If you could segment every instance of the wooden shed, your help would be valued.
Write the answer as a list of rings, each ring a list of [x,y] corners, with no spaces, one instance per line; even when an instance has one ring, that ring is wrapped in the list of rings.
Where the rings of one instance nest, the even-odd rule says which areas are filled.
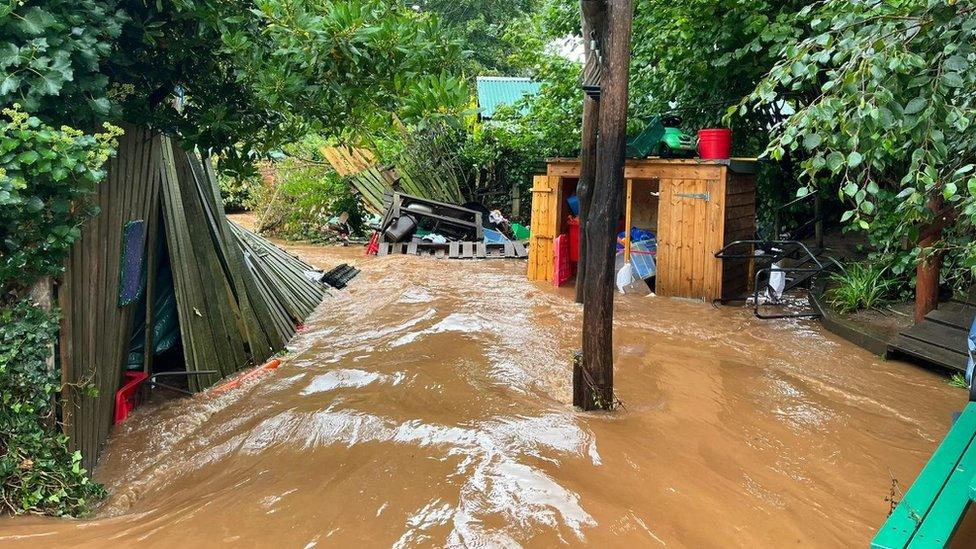
[[[648,229],[655,233],[657,240],[657,270],[655,290],[658,295],[713,300],[739,297],[748,290],[752,262],[745,260],[719,260],[713,255],[729,242],[753,238],[756,220],[756,162],[752,160],[693,160],[648,158],[626,160],[622,206],[620,213],[621,231],[630,217],[630,225]],[[558,235],[568,233],[571,213],[567,199],[575,193],[580,171],[580,162],[576,159],[549,159],[547,163],[547,173],[534,178],[528,279],[552,282],[554,277],[553,242]]]

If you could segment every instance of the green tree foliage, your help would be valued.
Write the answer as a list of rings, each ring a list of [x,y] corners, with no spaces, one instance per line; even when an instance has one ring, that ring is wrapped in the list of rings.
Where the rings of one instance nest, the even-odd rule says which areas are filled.
[[[727,109],[751,91],[778,59],[777,53],[787,43],[802,35],[795,18],[804,1],[777,2],[750,0],[648,0],[636,3],[633,28],[630,103],[630,130],[637,133],[645,120],[656,114],[678,114],[692,133],[699,127],[721,125]],[[579,83],[581,67],[578,59],[565,55],[580,38],[579,0],[544,0],[532,17],[510,26],[505,38],[517,53],[510,58],[543,84],[541,93],[522,107],[498,113],[475,140],[485,145],[479,156],[485,158],[485,166],[504,166],[505,187],[517,181],[528,200],[529,174],[536,170],[538,161],[546,156],[575,156],[579,151],[583,96]],[[770,121],[783,117],[776,104],[762,110],[746,111],[732,121],[739,154],[756,154],[766,146]]]
[[[417,0],[406,3],[424,12],[435,13],[442,19],[449,32],[460,39],[471,55],[466,66],[468,72],[476,75],[495,74],[514,76],[522,75],[524,68],[515,59],[519,52],[507,37],[510,26],[525,18],[536,9],[539,0]]]
[[[849,206],[842,219],[869,231],[877,248],[896,251],[903,240],[916,243],[921,229],[934,218],[927,205],[932,197],[940,197],[949,208],[941,213],[958,218],[941,245],[958,254],[951,258],[956,275],[976,267],[972,225],[976,216],[976,141],[971,130],[976,92],[976,9],[971,3],[952,0],[859,1],[832,0],[805,7],[797,16],[812,30],[807,37],[788,45],[781,60],[759,84],[739,112],[746,111],[746,105],[790,105],[796,113],[775,127],[768,153],[775,159],[791,153],[801,158],[806,184],[799,192],[801,196],[819,185],[830,185]],[[899,275],[911,263],[902,255],[892,269]],[[915,248],[912,258],[924,252]]]
[[[104,117],[152,126],[203,148],[221,150],[229,160],[245,161],[253,152],[277,147],[311,130],[337,135],[384,123],[414,91],[414,82],[457,69],[465,54],[458,43],[448,37],[436,18],[384,0],[155,0],[82,0],[46,2],[6,3],[0,10],[0,67],[6,69],[0,88],[0,105],[18,101],[44,120],[84,125]],[[178,109],[171,99],[176,90],[184,100]]]
[[[637,118],[669,111],[681,115],[689,129],[721,125],[727,109],[753,90],[756,84],[778,60],[777,54],[787,43],[801,36],[795,13],[808,2],[794,1],[728,0],[692,0],[676,1],[656,0],[639,3],[635,13],[632,67],[631,112]],[[736,118],[731,121],[739,149],[756,149],[762,145],[770,121],[782,117],[778,104]]]
[[[778,53],[790,42],[802,36],[803,32],[798,24],[797,12],[808,3],[797,1],[776,2],[759,0],[648,0],[635,3],[632,44],[630,95],[630,116],[636,128],[641,120],[657,114],[670,113],[681,115],[689,129],[722,124],[727,108],[749,93],[779,59]],[[582,93],[578,89],[579,70],[552,72],[552,64],[563,64],[546,47],[553,40],[581,34],[578,0],[549,0],[539,13],[535,29],[541,40],[537,40],[535,69],[543,80],[551,84],[550,93],[574,103],[582,103]],[[777,105],[770,105],[765,111],[746,112],[732,120],[739,144],[747,143],[755,149],[763,144],[770,120],[782,116]],[[551,123],[566,124],[567,119]]]
[[[108,91],[111,82],[102,67],[117,49],[115,45],[128,18],[117,6],[118,2],[102,0],[48,0],[43,2],[22,2],[8,1],[0,4],[0,106],[9,106],[16,101],[27,111],[60,123],[85,125],[92,122],[96,116],[107,116],[110,110]]]

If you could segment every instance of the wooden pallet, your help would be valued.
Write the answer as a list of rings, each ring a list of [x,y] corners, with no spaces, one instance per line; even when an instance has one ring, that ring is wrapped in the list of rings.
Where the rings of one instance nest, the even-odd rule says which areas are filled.
[[[490,259],[523,258],[527,257],[527,252],[523,243],[518,241],[488,244],[481,242],[462,241],[439,244],[424,242],[396,243],[379,243],[378,256],[398,254],[432,256],[438,259]]]

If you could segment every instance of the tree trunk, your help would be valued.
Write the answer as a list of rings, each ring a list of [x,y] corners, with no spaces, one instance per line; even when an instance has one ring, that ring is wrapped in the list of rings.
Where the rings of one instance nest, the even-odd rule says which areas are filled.
[[[596,180],[592,193],[585,234],[587,239],[586,282],[584,287],[582,388],[574,388],[574,404],[586,410],[613,408],[613,389],[612,330],[615,239],[624,169],[631,31],[633,8],[632,0],[608,0],[607,5],[607,30],[599,121]]]
[[[588,219],[592,192],[595,180],[596,168],[597,130],[599,111],[599,100],[586,96],[584,100],[580,176],[577,188],[577,195],[579,199],[579,228],[580,232],[579,247],[580,245],[576,284],[576,303],[583,303],[583,290],[585,286],[587,249],[586,228]]]
[[[916,291],[914,317],[916,323],[923,321],[926,314],[937,308],[942,257],[942,252],[934,252],[918,262],[916,270]],[[945,219],[940,219],[939,213],[942,208],[942,197],[937,195],[929,199],[928,207],[936,216],[932,224],[923,231],[918,244],[920,248],[924,249],[933,245],[941,238],[942,228],[945,223]]]
[[[29,291],[28,297],[31,303],[37,307],[49,312],[54,308],[54,283],[52,277],[46,276],[37,280],[31,287]],[[56,368],[54,352],[54,344],[50,344],[50,353],[46,360],[48,370],[52,371]]]
[[[576,303],[583,303],[583,292],[586,276],[586,226],[596,171],[596,157],[600,103],[599,96],[586,93],[584,97],[581,139],[580,176],[577,186],[577,194],[579,201],[579,260],[577,265],[576,286]],[[599,49],[604,41],[606,30],[606,4],[601,0],[580,0],[582,30],[585,60],[581,82],[584,87],[596,87],[600,85]]]

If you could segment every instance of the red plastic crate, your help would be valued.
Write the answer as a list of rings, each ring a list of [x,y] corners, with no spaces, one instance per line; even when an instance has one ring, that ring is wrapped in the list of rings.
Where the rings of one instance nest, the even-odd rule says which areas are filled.
[[[122,387],[117,391],[115,399],[115,424],[118,424],[125,420],[129,413],[137,406],[141,403],[141,396],[139,390],[142,384],[149,376],[143,372],[125,372],[123,379],[124,383]]]
[[[573,265],[570,260],[569,237],[565,234],[560,234],[554,241],[554,277],[553,281],[555,286],[560,286],[568,280],[574,274]]]
[[[570,216],[567,222],[568,227],[569,245],[569,258],[571,262],[578,263],[580,250],[580,226],[579,219],[574,216]]]

